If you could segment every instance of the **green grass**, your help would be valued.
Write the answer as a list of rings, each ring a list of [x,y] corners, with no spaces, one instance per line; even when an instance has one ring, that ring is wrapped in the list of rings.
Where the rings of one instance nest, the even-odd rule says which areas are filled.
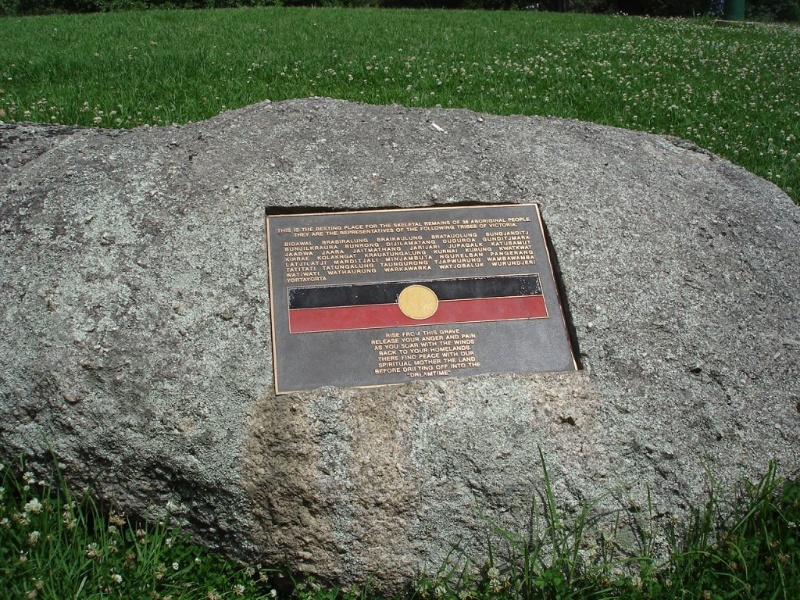
[[[723,24],[708,20],[673,20],[520,12],[418,11],[272,8],[205,11],[157,11],[0,19],[0,118],[116,127],[192,122],[264,99],[278,100],[316,95],[374,103],[467,108],[498,114],[553,115],[684,137],[772,181],[800,202],[800,28],[759,24]]]
[[[745,483],[729,503],[719,491],[710,494],[707,505],[696,511],[690,523],[655,526],[652,513],[640,516],[639,540],[634,552],[623,545],[616,529],[597,530],[593,505],[588,503],[576,516],[559,512],[542,456],[545,484],[541,497],[532,501],[529,521],[518,532],[500,529],[486,521],[488,562],[475,568],[456,556],[436,574],[420,578],[404,597],[410,600],[444,600],[535,599],[550,600],[649,599],[750,600],[771,599],[794,600],[800,596],[800,551],[797,530],[800,519],[800,485],[777,477],[774,463],[759,482]],[[233,563],[192,544],[168,523],[143,523],[96,503],[89,494],[74,496],[60,478],[40,482],[20,464],[15,467],[0,465],[0,599],[58,600],[115,598],[165,600],[215,600],[239,597],[254,599],[295,598],[302,600],[355,600],[382,597],[373,591],[352,587],[345,590],[322,586],[312,580],[293,582],[290,573]],[[668,540],[668,558],[658,557],[650,549],[656,539]]]
[[[59,478],[53,483],[38,480],[20,464],[16,470],[0,465],[0,600],[27,599],[76,600],[106,598],[194,599],[225,598],[242,595],[269,598],[268,571],[237,565],[190,543],[167,523],[146,523],[129,518],[113,509],[104,511],[88,494],[74,496]]]

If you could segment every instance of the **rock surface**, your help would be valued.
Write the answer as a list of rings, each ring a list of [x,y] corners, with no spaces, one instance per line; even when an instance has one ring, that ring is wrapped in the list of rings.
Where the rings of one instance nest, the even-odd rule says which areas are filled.
[[[487,522],[523,531],[533,496],[543,492],[542,450],[558,504],[566,509],[606,494],[597,509],[643,507],[651,489],[654,519],[680,516],[706,499],[709,472],[727,490],[741,478],[762,475],[773,457],[787,474],[800,468],[800,210],[777,187],[680,140],[566,120],[480,115],[463,110],[417,110],[310,99],[254,105],[195,125],[116,131],[19,124],[0,124],[0,399],[0,459],[26,454],[34,468],[45,469],[51,447],[72,482],[94,481],[95,490],[133,513],[161,516],[168,501],[197,538],[246,560],[289,564],[341,583],[370,580],[396,589],[421,569],[436,570],[454,547],[477,562],[485,558]],[[264,207],[416,207],[461,202],[540,202],[558,260],[584,368],[575,374],[496,375],[422,382],[384,389],[333,389],[276,397],[273,390],[264,219]]]

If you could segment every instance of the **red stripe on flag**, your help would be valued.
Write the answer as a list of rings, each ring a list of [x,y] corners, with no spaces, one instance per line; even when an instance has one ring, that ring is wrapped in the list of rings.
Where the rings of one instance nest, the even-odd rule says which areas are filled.
[[[548,314],[543,296],[539,295],[440,301],[436,313],[427,319],[419,320],[409,318],[402,313],[396,303],[386,304],[301,309],[293,309],[289,311],[289,325],[290,333],[302,333],[422,325],[432,325],[458,323],[541,318],[546,318]]]

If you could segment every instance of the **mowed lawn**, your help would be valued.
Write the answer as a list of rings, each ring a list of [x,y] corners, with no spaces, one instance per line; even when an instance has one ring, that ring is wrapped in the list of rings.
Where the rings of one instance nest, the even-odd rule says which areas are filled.
[[[499,114],[553,115],[678,136],[692,141],[772,181],[800,203],[800,27],[726,23],[703,19],[663,19],[526,12],[432,11],[356,9],[266,8],[201,11],[154,11],[0,19],[0,120],[26,120],[116,127],[196,121],[252,102],[319,95],[378,104],[397,103],[412,107],[458,107]]]

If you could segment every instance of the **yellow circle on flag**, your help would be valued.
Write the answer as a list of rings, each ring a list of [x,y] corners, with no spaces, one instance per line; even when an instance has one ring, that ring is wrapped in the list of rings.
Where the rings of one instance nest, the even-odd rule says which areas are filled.
[[[398,305],[402,313],[411,319],[420,320],[427,319],[437,312],[439,300],[434,291],[425,286],[415,284],[407,287],[402,290],[398,297]]]

